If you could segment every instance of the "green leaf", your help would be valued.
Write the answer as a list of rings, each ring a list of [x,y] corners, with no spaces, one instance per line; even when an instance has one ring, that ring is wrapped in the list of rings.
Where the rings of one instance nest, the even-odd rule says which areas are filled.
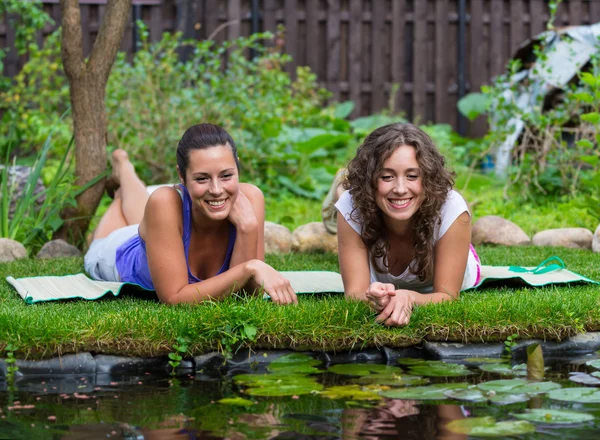
[[[458,101],[458,108],[461,113],[470,120],[473,120],[480,115],[484,113],[488,110],[491,100],[489,96],[482,93],[470,93]]]
[[[588,103],[590,104],[594,102],[594,100],[593,96],[588,93],[584,92],[580,92],[578,93],[574,93],[573,96],[576,99],[583,102]]]
[[[453,364],[436,361],[430,361],[426,364],[413,366],[409,368],[409,373],[416,375],[428,377],[453,377],[464,376],[473,374],[474,373],[465,366],[461,364]]]
[[[590,140],[586,139],[581,139],[576,142],[576,143],[579,147],[591,149],[595,146],[594,145]],[[592,156],[590,157],[594,157],[596,156]]]
[[[599,161],[599,157],[594,155],[581,155],[583,156],[579,156],[579,159],[584,162],[594,167],[597,166],[597,165]]]
[[[592,73],[588,72],[581,72],[580,75],[580,79],[583,83],[588,85],[593,88],[596,87],[597,83],[597,79],[596,78]]]
[[[542,380],[544,377],[544,360],[541,346],[537,343],[533,343],[528,346],[526,350],[527,354],[527,376],[529,380]]]
[[[334,117],[340,119],[345,119],[351,114],[354,109],[355,105],[354,102],[350,101],[345,101],[345,102],[337,104],[334,110]]]
[[[505,392],[510,392],[512,388],[514,388],[517,386],[527,385],[527,381],[520,379],[507,379],[505,380],[497,380],[485,382],[478,384],[477,387],[482,390],[486,391]]]
[[[234,397],[236,398],[224,398],[217,401],[219,403],[227,405],[247,407],[255,405],[255,402],[254,402],[250,400],[239,397]]]
[[[361,388],[357,385],[345,385],[341,386],[336,386],[328,388],[321,392],[321,396],[331,399],[363,400],[381,400],[381,396],[375,391]]]
[[[449,390],[455,389],[468,388],[468,383],[446,383],[444,384],[436,384],[422,387],[404,388],[402,389],[385,391],[380,393],[382,396],[395,399],[414,400],[443,400],[446,398],[444,393]]]
[[[593,388],[585,388],[581,387],[579,388],[566,388],[554,390],[548,393],[548,397],[553,400],[556,400],[569,402],[592,403],[600,403],[600,391]]]
[[[395,374],[400,376],[404,373],[402,369],[398,367],[394,367],[380,364],[337,364],[329,367],[327,371],[342,375],[359,376],[367,376],[373,373],[388,374]]]
[[[580,118],[584,121],[596,125],[600,122],[600,114],[597,112],[592,112],[588,113],[582,114]]]
[[[594,359],[596,360],[591,360],[586,362],[586,365],[588,365],[594,368],[599,369],[600,369],[600,359]]]
[[[429,380],[423,377],[406,374],[399,374],[378,373],[376,374],[372,374],[353,379],[352,382],[359,384],[371,384],[381,386],[412,386],[428,384]]]
[[[492,417],[472,417],[458,420],[454,420],[446,425],[447,429],[456,433],[484,437],[502,437],[534,433],[536,427],[526,421],[512,421],[498,422]]]
[[[484,371],[498,374],[502,375],[517,376],[523,376],[527,375],[527,372],[525,364],[521,364],[512,368],[509,364],[499,363],[496,364],[488,364],[480,365],[479,368]]]
[[[532,422],[548,424],[571,424],[588,422],[595,418],[590,414],[578,412],[552,409],[528,409],[526,413],[516,414],[511,414],[516,418]]]
[[[251,340],[254,340],[256,336],[257,332],[257,328],[254,326],[248,324],[244,324],[243,326],[243,330],[247,338]]]

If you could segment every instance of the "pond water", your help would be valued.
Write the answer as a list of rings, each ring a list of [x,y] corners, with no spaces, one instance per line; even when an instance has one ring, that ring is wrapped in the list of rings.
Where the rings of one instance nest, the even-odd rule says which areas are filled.
[[[191,372],[174,377],[146,373],[139,375],[121,376],[107,375],[36,377],[26,376],[0,384],[0,439],[372,439],[432,439],[503,438],[580,440],[600,438],[600,361],[597,356],[552,360],[542,381],[527,381],[525,365],[511,364],[509,360],[476,358],[450,363],[408,358],[392,364],[346,364],[328,365],[304,355],[288,355],[254,369],[233,369]]]

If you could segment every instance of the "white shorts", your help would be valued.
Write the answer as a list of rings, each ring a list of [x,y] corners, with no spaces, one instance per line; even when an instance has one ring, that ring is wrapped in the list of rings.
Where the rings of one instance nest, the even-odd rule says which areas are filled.
[[[121,281],[116,266],[116,252],[119,247],[128,240],[138,233],[139,224],[135,224],[118,229],[114,231],[106,237],[93,240],[84,258],[84,266],[87,273],[95,280],[108,281]]]

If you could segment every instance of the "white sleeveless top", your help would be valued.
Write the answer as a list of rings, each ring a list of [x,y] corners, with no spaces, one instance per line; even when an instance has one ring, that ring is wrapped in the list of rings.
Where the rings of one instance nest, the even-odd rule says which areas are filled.
[[[395,276],[387,272],[383,273],[377,271],[371,263],[369,254],[370,276],[370,282],[392,283],[398,289],[408,289],[423,293],[430,293],[433,289],[433,278],[421,282],[417,276],[410,272],[409,268],[417,263],[414,259],[402,274]],[[435,227],[433,240],[434,246],[437,242],[446,232],[458,217],[464,212],[470,213],[466,201],[458,192],[451,190],[441,209],[441,222]],[[473,247],[471,245],[461,290],[465,290],[474,286],[478,280],[481,265]],[[335,205],[337,209],[343,216],[351,227],[360,235],[363,223],[354,221],[350,216],[354,209],[353,201],[349,191],[345,191]],[[380,257],[377,262],[381,267],[385,267]],[[360,218],[358,211],[354,214]]]

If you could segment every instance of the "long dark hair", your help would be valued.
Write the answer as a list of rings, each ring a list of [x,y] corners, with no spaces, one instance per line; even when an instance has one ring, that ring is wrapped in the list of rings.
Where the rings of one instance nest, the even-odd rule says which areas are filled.
[[[178,168],[184,180],[189,163],[189,154],[190,150],[203,149],[217,146],[228,145],[231,149],[239,173],[240,166],[235,143],[226,130],[219,126],[206,123],[202,123],[193,126],[187,129],[179,142],[176,155]]]
[[[444,158],[434,145],[432,140],[424,131],[412,124],[406,123],[396,123],[381,127],[370,133],[357,150],[356,155],[349,164],[347,178],[343,186],[350,191],[355,208],[351,215],[352,219],[362,224],[361,239],[369,251],[372,265],[378,272],[385,272],[388,265],[389,244],[388,231],[384,222],[383,215],[376,203],[377,180],[384,163],[399,146],[407,145],[415,148],[417,161],[421,170],[424,199],[414,217],[414,252],[417,266],[408,269],[422,281],[430,279],[433,275],[434,244],[433,237],[435,226],[440,222],[440,210],[454,184],[454,174],[446,169]],[[376,260],[382,257],[385,267],[381,267]]]

